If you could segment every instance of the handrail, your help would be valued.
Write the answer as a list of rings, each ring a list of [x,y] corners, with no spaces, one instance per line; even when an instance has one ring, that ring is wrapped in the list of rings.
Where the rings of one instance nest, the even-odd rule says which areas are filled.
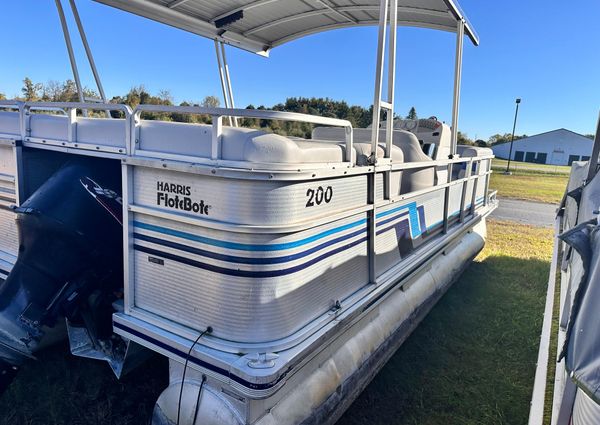
[[[24,102],[24,108],[26,111],[31,109],[42,110],[52,110],[56,109],[69,110],[100,110],[119,111],[124,113],[127,120],[132,116],[132,110],[128,105],[120,104],[88,102],[84,103],[78,102]]]
[[[133,112],[129,106],[121,104],[101,103],[59,102],[25,102],[21,109],[22,135],[23,139],[30,137],[30,132],[29,119],[31,115],[31,110],[63,111],[69,120],[67,142],[77,142],[77,110],[91,110],[114,111],[122,112],[124,114],[125,128],[125,148],[127,152],[131,144],[131,125]]]
[[[13,100],[0,100],[0,108],[4,108],[19,109],[24,103],[23,101]]]
[[[211,159],[215,160],[220,159],[222,126],[222,116],[252,118],[274,120],[307,122],[306,123],[344,127],[345,131],[346,155],[346,161],[352,162],[353,140],[353,133],[352,124],[347,120],[290,112],[270,110],[247,109],[231,108],[214,108],[208,107],[186,106],[148,105],[138,105],[133,112],[134,128],[139,123],[142,112],[157,112],[178,113],[202,115],[210,115],[213,119],[213,123]],[[132,140],[136,140],[136,136],[132,134]],[[134,145],[130,151],[134,152]]]

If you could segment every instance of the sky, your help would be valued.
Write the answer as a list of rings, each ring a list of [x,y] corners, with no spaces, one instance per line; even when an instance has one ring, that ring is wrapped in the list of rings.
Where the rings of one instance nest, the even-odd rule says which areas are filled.
[[[532,135],[562,127],[584,134],[594,133],[600,105],[600,57],[597,53],[600,43],[600,1],[582,0],[567,3],[556,0],[504,0],[500,1],[462,0],[460,4],[480,36],[481,46],[475,47],[465,39],[459,130],[474,139],[487,139],[491,134],[512,132],[516,97],[522,98],[516,133]],[[207,95],[221,96],[213,41],[87,0],[76,0],[107,96],[123,95],[133,86],[142,84],[152,93],[168,89],[176,102],[201,100]],[[376,27],[356,27],[312,35],[273,49],[267,59],[233,48],[227,50],[236,106],[259,105],[271,106],[293,96],[326,97],[368,107],[372,103],[375,67]],[[53,0],[0,0],[0,15],[4,36],[0,45],[0,91],[9,97],[18,96],[25,76],[36,82],[72,78],[68,56]],[[421,117],[437,116],[441,120],[451,122],[455,43],[456,35],[445,32],[413,28],[399,28],[398,51],[395,109],[404,116],[413,105]],[[67,1],[63,0],[84,85],[95,86]]]

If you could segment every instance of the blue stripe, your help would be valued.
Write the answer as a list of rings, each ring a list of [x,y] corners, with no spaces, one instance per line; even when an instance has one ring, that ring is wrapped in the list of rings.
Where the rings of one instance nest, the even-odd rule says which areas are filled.
[[[401,217],[405,216],[411,213],[408,211],[406,211],[393,217],[382,221],[377,223],[378,228],[379,227],[396,220]]]
[[[302,264],[290,267],[286,269],[274,270],[265,270],[251,271],[247,270],[231,269],[201,262],[177,255],[157,250],[136,244],[134,244],[134,248],[138,251],[175,261],[187,265],[221,274],[240,277],[255,278],[266,278],[277,277],[295,273],[315,264],[333,255],[346,250],[366,241],[367,237],[363,237],[325,253]]]
[[[202,256],[218,260],[242,264],[278,264],[299,259],[335,244],[359,235],[366,231],[362,229],[349,234],[344,235],[298,253],[278,257],[260,258],[256,258],[228,255],[193,247],[170,241],[160,239],[138,233],[134,233],[135,238],[141,240]]]
[[[360,219],[360,220],[328,230],[312,236],[296,241],[286,243],[272,244],[267,245],[263,244],[247,244],[224,241],[196,235],[189,233],[163,227],[137,221],[134,221],[134,226],[144,229],[189,240],[219,247],[237,250],[256,251],[272,251],[283,250],[298,247],[318,240],[333,234],[362,225],[366,224],[366,219]]]
[[[134,226],[143,229],[200,243],[234,250],[257,251],[276,251],[299,247],[316,241],[325,237],[366,224],[367,219],[361,219],[354,222],[321,232],[315,235],[291,242],[275,244],[246,244],[219,240],[138,221],[133,222]],[[149,236],[140,237],[140,234],[136,233],[137,238],[167,246],[180,245],[175,249],[181,249],[211,258],[247,264],[258,264],[281,263],[294,260],[313,253],[330,245],[355,236],[367,230],[362,229],[348,235],[342,236],[301,253],[293,255],[265,259],[229,256],[195,248],[189,248],[182,245],[157,239],[153,241],[148,240]],[[387,216],[396,212],[403,211],[398,215],[380,222],[378,226],[384,225],[401,217],[408,214],[411,233],[411,238],[418,238],[423,232],[419,220],[416,201],[376,214],[377,219]],[[425,228],[428,230],[438,225],[439,222]],[[477,203],[484,198],[477,198]]]
[[[418,216],[417,206],[416,202],[410,202],[410,203],[382,212],[376,215],[378,218],[386,216],[393,213],[404,209],[408,209],[411,234],[413,238],[420,236],[422,232],[419,221]]]

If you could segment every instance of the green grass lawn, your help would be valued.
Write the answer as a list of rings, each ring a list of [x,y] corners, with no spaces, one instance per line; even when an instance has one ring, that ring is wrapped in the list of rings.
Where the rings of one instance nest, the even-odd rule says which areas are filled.
[[[521,199],[528,201],[547,202],[545,203],[555,204],[559,203],[562,198],[568,183],[571,167],[555,165],[533,164],[526,162],[519,162],[511,161],[510,169],[513,175],[504,175],[507,161],[502,159],[494,158],[492,162],[492,170],[494,171],[490,180],[490,189],[498,191],[498,196],[506,198]]]
[[[507,222],[489,221],[489,241],[482,253],[425,319],[340,420],[339,425],[379,424],[420,425],[523,424],[527,423],[535,370],[552,246],[552,230]]]
[[[567,184],[570,171],[570,167],[566,166],[556,166],[541,164],[536,164],[512,161],[510,169],[513,175],[503,175],[506,168],[507,161],[499,159],[494,159],[492,165],[493,172],[490,181],[490,189],[494,190],[498,190],[498,196],[502,197],[557,204],[555,203],[559,203],[563,196]]]
[[[498,191],[498,196],[502,197],[557,204],[562,198],[568,182],[568,175],[521,175],[517,174],[509,175],[505,175],[497,171],[491,174],[490,185],[490,189]]]
[[[569,175],[525,175],[513,174],[508,176],[496,171],[492,175],[490,179],[490,189],[498,191],[498,196],[506,198],[521,199],[528,201],[547,202],[545,203],[555,204],[559,203],[562,198],[569,180]]]
[[[488,242],[485,249],[409,338],[340,420],[339,425],[387,425],[526,424],[534,377],[552,240],[550,229],[490,221]],[[154,402],[168,381],[166,359],[156,356],[121,381],[117,381],[106,364],[71,356],[65,343],[39,353],[40,362],[28,363],[0,400],[0,424],[28,424],[32,425],[81,424],[146,425]]]
[[[549,174],[553,175],[560,174],[564,174],[569,175],[571,167],[567,166],[562,166],[521,162],[511,161],[510,171],[519,174]],[[507,164],[507,160],[496,158],[494,158],[492,164],[492,168],[496,171],[502,172],[506,170]]]

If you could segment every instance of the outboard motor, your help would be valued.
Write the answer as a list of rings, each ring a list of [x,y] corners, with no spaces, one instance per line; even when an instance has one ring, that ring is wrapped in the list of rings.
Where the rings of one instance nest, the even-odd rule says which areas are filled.
[[[85,159],[79,159],[65,164],[16,210],[19,236],[19,251],[18,258],[10,274],[0,286],[0,394],[6,388],[24,361],[32,357],[47,331],[65,316],[69,322],[84,326],[94,341],[110,340],[112,333],[112,303],[122,295],[122,210],[120,173],[119,164],[111,164]]]

